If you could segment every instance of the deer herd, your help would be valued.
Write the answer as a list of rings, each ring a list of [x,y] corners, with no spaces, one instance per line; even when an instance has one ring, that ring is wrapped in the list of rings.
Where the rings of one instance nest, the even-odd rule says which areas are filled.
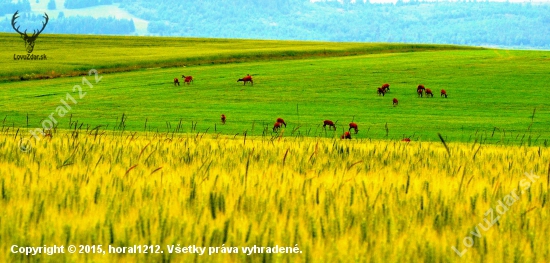
[[[251,75],[247,74],[248,75],[244,77],[237,80],[237,82],[241,82],[242,81],[245,86],[247,82],[253,85],[253,79]],[[182,75],[182,80],[189,85],[193,82],[193,78],[192,76],[188,76]],[[174,86],[179,86],[180,84],[178,77],[174,78]]]
[[[192,76],[188,76],[182,75],[182,79],[184,82],[185,83],[189,85],[190,85],[192,81],[193,83],[193,78]],[[174,78],[174,86],[179,86],[180,84],[179,80],[177,79],[179,78]]]
[[[351,139],[351,132],[353,129],[355,134],[359,132],[357,123],[351,122],[349,125],[349,129],[342,134],[340,138],[343,139]],[[424,97],[425,94],[427,98],[428,97],[433,97],[433,93],[431,89],[427,89],[424,85],[421,84],[417,86],[417,91],[418,97]],[[277,118],[273,126],[273,132],[278,132],[284,125],[285,129],[287,125],[283,118]],[[383,96],[390,91],[390,86],[387,82],[380,87],[377,88],[377,94]],[[327,127],[336,131],[336,123],[331,120],[323,120],[323,128],[326,130]],[[247,74],[246,76],[237,80],[238,83],[242,81],[244,86],[248,82],[253,86],[253,80],[251,75]],[[188,76],[182,75],[183,82],[189,85],[193,82],[193,76]],[[440,90],[441,97],[447,98],[447,92],[443,89]],[[221,123],[226,125],[226,117],[223,113],[221,116]],[[392,102],[394,107],[399,103],[397,98],[393,98]],[[174,78],[174,85],[180,85],[178,78]],[[407,138],[402,140],[408,142],[411,140]]]

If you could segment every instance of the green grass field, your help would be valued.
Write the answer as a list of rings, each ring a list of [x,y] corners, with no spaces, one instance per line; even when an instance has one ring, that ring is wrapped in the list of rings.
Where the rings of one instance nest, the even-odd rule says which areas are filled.
[[[435,141],[439,132],[449,141],[479,141],[489,143],[546,144],[550,136],[546,131],[550,118],[548,96],[550,51],[516,51],[430,45],[403,45],[203,39],[77,36],[43,35],[37,42],[34,54],[47,54],[48,61],[14,61],[11,55],[24,53],[23,41],[12,34],[0,35],[7,47],[0,54],[9,63],[3,63],[0,87],[2,96],[0,115],[4,120],[2,129],[36,128],[53,113],[59,129],[79,128],[90,129],[99,126],[105,130],[122,129],[119,124],[124,114],[124,129],[128,131],[199,132],[261,136],[273,136],[271,129],[277,117],[283,117],[289,126],[281,132],[286,136],[311,136],[332,137],[339,136],[351,121],[358,122],[360,132],[353,138],[364,139],[403,139]],[[93,76],[87,76],[94,88],[82,83],[82,76],[24,81],[7,81],[25,78],[42,78],[52,71],[57,72],[49,77],[79,75],[91,69],[98,69],[102,78],[96,85]],[[64,117],[59,117],[56,111],[68,92],[75,100]],[[194,76],[194,84],[174,87],[172,79],[183,74]],[[418,98],[415,91],[419,83],[434,91],[435,98]],[[235,80],[249,73],[254,76],[255,86],[244,86]],[[322,123],[326,118],[337,122],[337,132],[323,130]],[[391,91],[383,97],[376,95],[376,88],[384,83],[390,83]],[[440,89],[448,90],[449,98],[439,98]],[[227,115],[227,124],[222,126],[219,120],[221,114]],[[392,107],[393,97],[399,99],[399,106]],[[75,85],[82,86],[81,99]]]
[[[42,34],[38,39],[33,54],[38,55],[47,54],[47,60],[30,63],[25,63],[21,61],[14,61],[14,55],[26,55],[24,41],[16,34],[0,33],[0,40],[3,44],[4,49],[0,50],[0,57],[5,58],[5,64],[0,65],[0,81],[51,78],[62,76],[74,76],[86,73],[91,68],[95,68],[104,72],[116,72],[159,67],[170,67],[211,64],[221,64],[254,61],[263,61],[273,59],[298,59],[310,57],[327,57],[400,52],[409,52],[431,50],[438,50],[475,49],[471,47],[466,47],[435,45],[397,44],[373,43],[346,43],[283,41],[216,39],[179,38],[155,37],[126,37]]]
[[[16,34],[0,34],[5,48],[0,51],[0,153],[0,257],[0,262],[376,262],[547,262],[550,254],[547,244],[550,176],[548,147],[550,114],[549,51],[517,51],[453,46],[130,37],[40,35],[33,54],[47,54],[48,60],[12,60],[14,55],[25,53],[22,41]],[[291,246],[304,253],[210,253],[206,255],[171,253],[168,247],[194,245],[211,248]],[[104,253],[110,245],[122,248],[137,245],[156,245],[160,253]],[[68,253],[25,255],[26,247],[66,245]],[[68,251],[70,245],[104,246],[102,252],[73,253]],[[52,136],[33,139],[29,132],[56,123]],[[350,140],[337,139],[353,120],[361,130]],[[418,98],[415,88],[421,83],[435,92],[435,98]],[[195,77],[192,85],[173,86],[173,79],[183,74]],[[277,117],[284,118],[289,125],[277,133],[271,130]],[[337,121],[336,132],[321,128],[324,119]],[[389,93],[382,97],[375,90],[384,83],[392,85]],[[236,81],[247,74],[254,75],[253,87]],[[438,96],[441,89],[448,91],[448,99]],[[225,126],[220,123],[221,113],[228,117]],[[397,107],[392,106],[392,98],[400,99]],[[398,141],[410,137],[411,143]]]

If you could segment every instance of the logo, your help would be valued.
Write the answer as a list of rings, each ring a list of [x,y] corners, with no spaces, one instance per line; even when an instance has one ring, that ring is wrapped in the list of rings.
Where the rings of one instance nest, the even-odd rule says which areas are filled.
[[[23,32],[19,31],[19,26],[16,27],[16,19],[19,18],[18,14],[18,10],[13,15],[11,24],[15,31],[20,34],[24,41],[25,41],[25,45],[26,49],[29,54],[33,52],[35,41],[39,35],[45,28],[49,20],[49,16],[45,13],[44,18],[45,18],[45,22],[41,22],[44,24],[43,25],[42,29],[38,30],[33,30],[33,33],[30,37],[27,33],[27,29]]]

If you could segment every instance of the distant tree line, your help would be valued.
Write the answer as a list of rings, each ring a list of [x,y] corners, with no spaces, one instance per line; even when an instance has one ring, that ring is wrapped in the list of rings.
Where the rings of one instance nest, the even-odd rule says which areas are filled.
[[[133,34],[135,30],[135,26],[133,20],[127,19],[116,19],[112,17],[106,18],[98,18],[78,16],[70,17],[65,17],[62,12],[61,12],[58,18],[51,18],[43,33],[79,34],[107,34],[126,35]],[[44,19],[42,14],[38,14],[22,13],[17,22],[23,29],[27,25],[36,25],[41,23]],[[14,31],[11,25],[11,18],[0,21],[0,31],[5,32],[14,32]],[[33,28],[28,28],[31,33]]]
[[[151,0],[65,0],[65,8],[79,8],[119,2],[121,7],[135,16],[148,21],[148,34],[166,36],[179,36],[235,38],[312,40],[374,42],[427,43],[536,48],[550,49],[550,4],[495,2],[477,2],[464,0],[457,2],[426,2],[415,0],[408,1],[398,0],[396,4],[376,4],[359,0],[352,3],[350,0],[317,2],[313,3],[308,0],[189,0],[183,2],[176,0],[155,1]],[[50,23],[45,32],[84,34],[135,34],[135,28],[132,20],[119,20],[112,18],[68,17],[60,16],[57,20],[50,17]],[[17,11],[26,12],[30,10],[29,0],[21,0],[15,4],[10,0],[0,0],[0,9],[5,15]],[[10,21],[5,19],[0,26],[0,31],[12,32]]]
[[[60,33],[83,34],[110,34],[125,35],[132,34],[135,30],[135,26],[133,20],[125,19],[116,19],[111,17],[107,18],[98,18],[75,16],[77,17],[65,17],[52,21],[51,25],[48,25],[48,33]]]
[[[168,0],[160,2],[148,0],[123,0],[122,7],[136,16],[149,21],[148,33],[167,36],[188,36],[234,38],[285,39],[341,41],[426,43],[439,43],[471,45],[550,48],[550,4],[515,3],[505,2],[475,2],[471,1],[453,2],[423,2],[415,0],[409,2],[399,1],[395,4],[376,4],[359,1],[352,3],[348,0],[342,2],[332,1],[312,3],[308,0],[280,0],[274,1],[252,0],[187,0],[184,4],[176,0]]]

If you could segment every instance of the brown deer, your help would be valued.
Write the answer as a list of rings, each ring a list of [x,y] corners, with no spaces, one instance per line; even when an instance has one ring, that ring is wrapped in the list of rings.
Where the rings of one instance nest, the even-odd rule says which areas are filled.
[[[426,89],[426,91],[425,91],[427,98],[429,96],[433,98],[433,94],[431,90],[432,89]]]
[[[423,97],[423,92],[424,94],[425,89],[424,85],[418,85],[417,90],[418,95],[419,97]]]
[[[239,78],[237,82],[243,81],[243,83],[245,86],[247,82],[250,82],[251,85],[253,85],[253,81],[252,76],[251,77],[248,73],[247,76],[244,77],[240,79]]]
[[[35,41],[39,35],[45,28],[49,20],[49,16],[45,13],[45,22],[41,22],[43,23],[43,27],[39,31],[33,30],[33,34],[30,36],[27,35],[27,29],[23,32],[18,31],[20,26],[16,26],[16,19],[19,18],[18,14],[17,10],[12,17],[12,23],[11,21],[12,26],[17,33],[19,33],[25,42],[25,46],[28,53],[32,53],[33,49],[34,49]]]
[[[355,130],[355,134],[359,133],[358,132],[358,125],[356,123],[352,122],[349,124],[349,130],[347,131],[351,131],[351,129],[354,129]]]
[[[174,86],[177,86],[175,85],[179,86],[180,84],[179,80],[177,79],[179,78],[174,78]]]
[[[279,123],[280,123],[285,126],[286,129],[286,121],[285,123],[284,119],[280,118],[277,118],[276,122]]]
[[[222,124],[225,124],[226,122],[226,117],[223,113],[221,116],[221,120]]]
[[[441,91],[441,97],[443,97],[447,98],[447,94],[445,90],[443,88]]]
[[[347,132],[345,132],[342,136],[341,134],[341,139],[351,139],[351,135],[349,131]]]
[[[386,92],[384,88],[380,87],[378,88],[377,89],[377,93],[380,97],[380,95],[385,96],[385,94]]]
[[[335,123],[330,120],[324,120],[323,128],[327,129],[326,128],[326,126],[329,126],[329,130],[331,127],[334,128],[335,131],[336,129]]]
[[[182,75],[183,80],[184,78],[184,83],[187,83],[189,85],[192,81],[193,83],[193,77],[191,76],[186,76]]]
[[[395,98],[393,98],[393,105],[394,107],[398,105],[398,100]]]
[[[282,124],[283,123],[277,122],[275,122],[273,128],[273,132],[276,132],[281,128]]]
[[[385,90],[383,91],[387,93],[388,91],[389,93],[390,87],[391,86],[387,83],[384,83],[386,84],[383,84],[381,88]]]

